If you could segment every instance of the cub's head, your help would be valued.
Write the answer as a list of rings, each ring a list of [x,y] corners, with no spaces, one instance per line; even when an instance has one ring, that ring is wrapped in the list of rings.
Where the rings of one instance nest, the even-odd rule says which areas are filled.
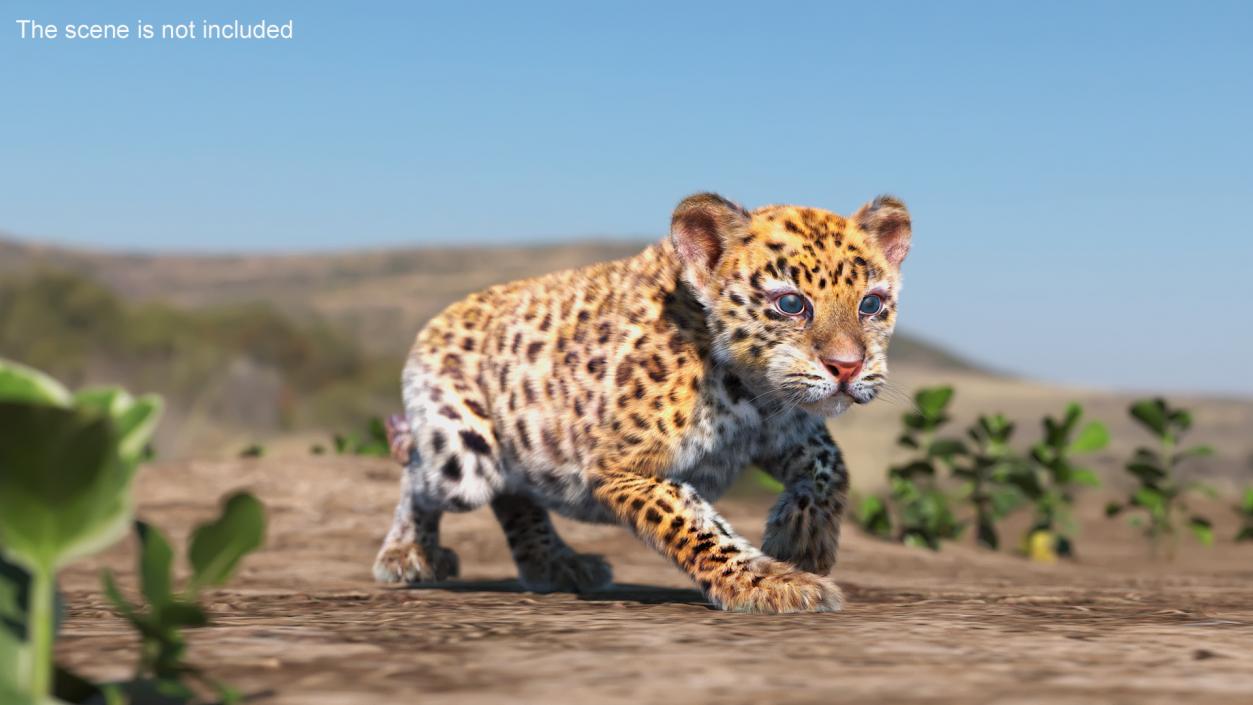
[[[683,268],[683,276],[705,308],[714,338],[713,353],[718,362],[731,366],[759,394],[775,393],[781,399],[816,414],[833,417],[855,403],[866,403],[874,398],[887,378],[886,352],[897,316],[901,265],[910,247],[911,221],[904,204],[891,196],[880,196],[847,218],[825,210],[792,206],[768,206],[749,212],[715,194],[698,194],[683,200],[672,216],[671,239]]]

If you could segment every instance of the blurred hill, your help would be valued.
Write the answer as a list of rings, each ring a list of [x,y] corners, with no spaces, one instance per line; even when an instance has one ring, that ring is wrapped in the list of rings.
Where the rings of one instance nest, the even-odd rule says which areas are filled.
[[[491,284],[633,254],[641,244],[583,243],[529,247],[436,248],[317,254],[210,256],[101,253],[0,239],[0,354],[40,367],[75,385],[117,381],[134,390],[162,392],[170,405],[157,442],[162,457],[228,457],[252,442],[265,441],[273,452],[303,452],[331,430],[360,429],[366,418],[399,409],[399,370],[412,338],[423,322],[454,300]],[[881,481],[883,464],[896,459],[894,443],[908,394],[917,386],[956,385],[955,422],[964,426],[980,413],[1003,412],[1020,421],[1019,437],[1024,444],[1038,436],[1041,414],[1059,414],[1069,400],[1079,401],[1110,425],[1116,441],[1097,463],[1108,472],[1143,439],[1124,414],[1132,394],[1056,386],[994,374],[905,333],[898,333],[891,349],[894,393],[833,423],[859,484]],[[1175,397],[1196,410],[1196,441],[1216,445],[1217,455],[1194,463],[1196,475],[1241,485],[1253,478],[1253,400]]]
[[[263,302],[275,311],[299,321],[319,320],[350,336],[363,350],[382,355],[404,355],[420,326],[450,303],[490,285],[632,255],[642,249],[645,243],[597,242],[519,247],[424,248],[317,254],[195,256],[105,253],[35,244],[0,238],[0,279],[41,270],[71,272],[96,281],[129,303],[155,302],[190,310]],[[970,364],[938,347],[910,337],[907,332],[897,336],[892,345],[893,362],[968,369]]]

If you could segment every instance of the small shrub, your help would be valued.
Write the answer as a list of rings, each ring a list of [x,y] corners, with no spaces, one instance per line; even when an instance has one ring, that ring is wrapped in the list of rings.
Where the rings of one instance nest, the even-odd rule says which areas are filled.
[[[1209,545],[1213,540],[1212,524],[1207,517],[1189,512],[1187,495],[1199,493],[1214,496],[1213,490],[1199,483],[1183,483],[1177,477],[1178,466],[1185,460],[1212,455],[1212,448],[1202,445],[1180,449],[1182,436],[1192,427],[1192,415],[1186,410],[1171,407],[1165,400],[1159,398],[1137,401],[1129,409],[1130,415],[1157,440],[1157,447],[1139,447],[1124,468],[1137,480],[1137,487],[1125,502],[1110,502],[1106,508],[1106,515],[1112,517],[1126,511],[1134,512],[1132,519],[1133,525],[1142,527],[1156,554],[1165,540],[1169,551],[1173,553],[1175,538],[1181,516],[1187,516],[1187,526],[1202,544]]]
[[[238,457],[245,459],[253,459],[263,457],[265,453],[265,447],[259,444],[251,444],[240,451]]]
[[[53,644],[62,607],[55,587],[56,573],[68,563],[106,548],[124,534],[133,514],[132,482],[137,465],[147,454],[160,412],[160,400],[150,396],[136,398],[119,389],[91,389],[72,394],[52,378],[36,370],[0,358],[0,702],[10,705],[43,705],[50,702],[92,703],[187,702],[195,697],[180,679],[200,675],[183,664],[180,627],[204,624],[204,614],[194,600],[200,588],[225,582],[241,556],[259,545],[264,522],[260,503],[246,494],[231,498],[221,519],[196,530],[189,551],[194,575],[181,597],[173,597],[170,575],[171,550],[160,533],[148,525],[138,524],[141,547],[139,571],[148,608],[141,611],[122,600],[110,575],[105,576],[106,590],[141,633],[144,647],[136,680],[118,684],[95,685],[53,664]],[[234,699],[233,690],[214,684],[224,700]]]
[[[390,448],[385,427],[381,417],[371,417],[367,422],[363,435],[350,434],[335,434],[332,439],[333,447],[336,453],[340,455],[352,455],[378,457],[390,457]]]
[[[948,497],[937,485],[937,464],[951,462],[953,455],[961,451],[960,442],[937,438],[937,431],[950,420],[946,410],[954,394],[951,386],[920,389],[915,395],[916,409],[903,415],[904,430],[898,440],[898,444],[917,452],[917,456],[902,465],[891,468],[888,475],[889,490],[886,496],[870,496],[862,499],[854,515],[865,530],[876,535],[894,538],[908,545],[939,549],[941,541],[959,538],[964,527],[953,514]]]
[[[1236,542],[1253,541],[1253,487],[1250,487],[1245,490],[1242,500],[1235,508],[1242,521],[1242,525],[1235,538]]]
[[[133,681],[121,687],[126,692],[155,692],[178,701],[192,701],[196,697],[188,682],[193,679],[214,690],[225,704],[238,701],[238,694],[228,686],[210,678],[184,661],[186,644],[182,628],[206,626],[210,622],[198,601],[202,588],[224,585],[243,557],[260,546],[264,540],[265,516],[261,503],[249,493],[238,493],[227,499],[219,518],[195,528],[189,540],[187,555],[193,572],[181,592],[174,591],[172,575],[173,550],[159,529],[138,521],[135,527],[140,548],[137,567],[141,580],[142,604],[136,605],[123,595],[110,571],[104,571],[102,578],[107,596],[118,611],[138,632],[142,643],[141,655]]]
[[[56,625],[56,573],[68,563],[96,552],[115,542],[125,531],[132,512],[131,487],[135,469],[160,416],[160,401],[152,397],[134,398],[120,389],[92,389],[73,395],[57,381],[33,369],[0,358],[0,547],[6,566],[0,575],[5,595],[0,637],[0,692],[13,702],[42,702],[52,691],[55,671],[52,652]]]
[[[953,475],[965,481],[964,494],[974,509],[977,543],[995,551],[999,546],[999,535],[995,524],[1022,503],[1022,495],[1009,482],[1014,475],[1022,472],[1024,462],[1011,450],[1010,441],[1016,426],[1000,413],[993,416],[982,416],[966,431],[972,447],[956,441],[950,461]]]
[[[1023,546],[1030,555],[1047,557],[1051,554],[1063,557],[1072,557],[1074,540],[1077,529],[1072,512],[1076,493],[1080,487],[1097,487],[1101,484],[1095,472],[1074,462],[1074,456],[1093,453],[1107,447],[1109,440],[1108,428],[1099,421],[1091,421],[1081,425],[1083,410],[1079,404],[1071,403],[1060,420],[1047,415],[1043,420],[1043,438],[1033,446],[1030,455],[1031,464],[1023,473],[1014,473],[1010,478],[1031,502],[1034,514],[1033,523],[1023,538]]]

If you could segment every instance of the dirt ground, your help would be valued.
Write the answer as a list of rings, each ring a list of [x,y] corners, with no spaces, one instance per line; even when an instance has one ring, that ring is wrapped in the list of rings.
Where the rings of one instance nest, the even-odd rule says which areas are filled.
[[[350,458],[165,463],[144,468],[139,480],[140,516],[166,529],[179,544],[194,524],[212,515],[218,496],[246,487],[266,501],[272,521],[266,550],[249,558],[231,587],[208,596],[214,625],[192,633],[191,660],[264,703],[311,705],[350,703],[713,703],[852,702],[989,703],[1251,703],[1253,694],[1253,547],[1222,542],[1210,550],[1183,545],[1175,561],[1147,561],[1145,545],[1122,523],[1090,517],[1077,564],[1044,566],[958,544],[936,554],[872,540],[849,527],[837,574],[846,591],[847,608],[839,614],[792,616],[735,615],[713,611],[675,568],[640,545],[622,528],[559,523],[563,534],[578,550],[607,554],[615,565],[617,586],[597,596],[531,595],[518,589],[502,538],[488,511],[449,517],[444,541],[461,555],[463,582],[432,589],[381,588],[370,582],[370,563],[389,521],[400,472],[385,461]],[[135,659],[131,632],[109,611],[96,575],[104,564],[133,575],[129,541],[63,576],[69,611],[58,646],[59,660],[98,679],[125,678]],[[733,526],[759,540],[766,500],[741,499],[720,503]]]

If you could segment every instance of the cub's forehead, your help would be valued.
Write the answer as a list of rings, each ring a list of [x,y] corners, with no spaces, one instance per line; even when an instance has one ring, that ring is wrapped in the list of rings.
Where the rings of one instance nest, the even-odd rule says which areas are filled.
[[[790,234],[811,239],[832,235],[848,229],[847,219],[836,213],[818,208],[784,205],[768,205],[751,212],[751,229],[764,233],[781,230]]]
[[[864,238],[860,230],[852,226],[846,218],[834,212],[810,207],[771,205],[752,211],[749,229],[756,239],[760,239],[764,244],[775,243],[774,251],[780,251],[779,244],[789,249],[814,254],[834,248],[837,240],[841,247],[851,243],[859,247],[863,245]]]
[[[817,291],[861,286],[880,280],[889,270],[881,253],[868,239],[862,230],[841,215],[821,209],[795,206],[767,206],[752,212],[748,230],[741,253],[741,263],[751,268],[766,268],[762,279],[791,282],[805,290],[815,287]]]
[[[752,249],[761,249],[776,256],[781,255],[792,257],[800,256],[830,261],[835,261],[852,253],[874,257],[878,255],[868,242],[864,233],[842,215],[822,209],[798,206],[772,205],[757,209],[750,214],[749,233],[745,243]]]

